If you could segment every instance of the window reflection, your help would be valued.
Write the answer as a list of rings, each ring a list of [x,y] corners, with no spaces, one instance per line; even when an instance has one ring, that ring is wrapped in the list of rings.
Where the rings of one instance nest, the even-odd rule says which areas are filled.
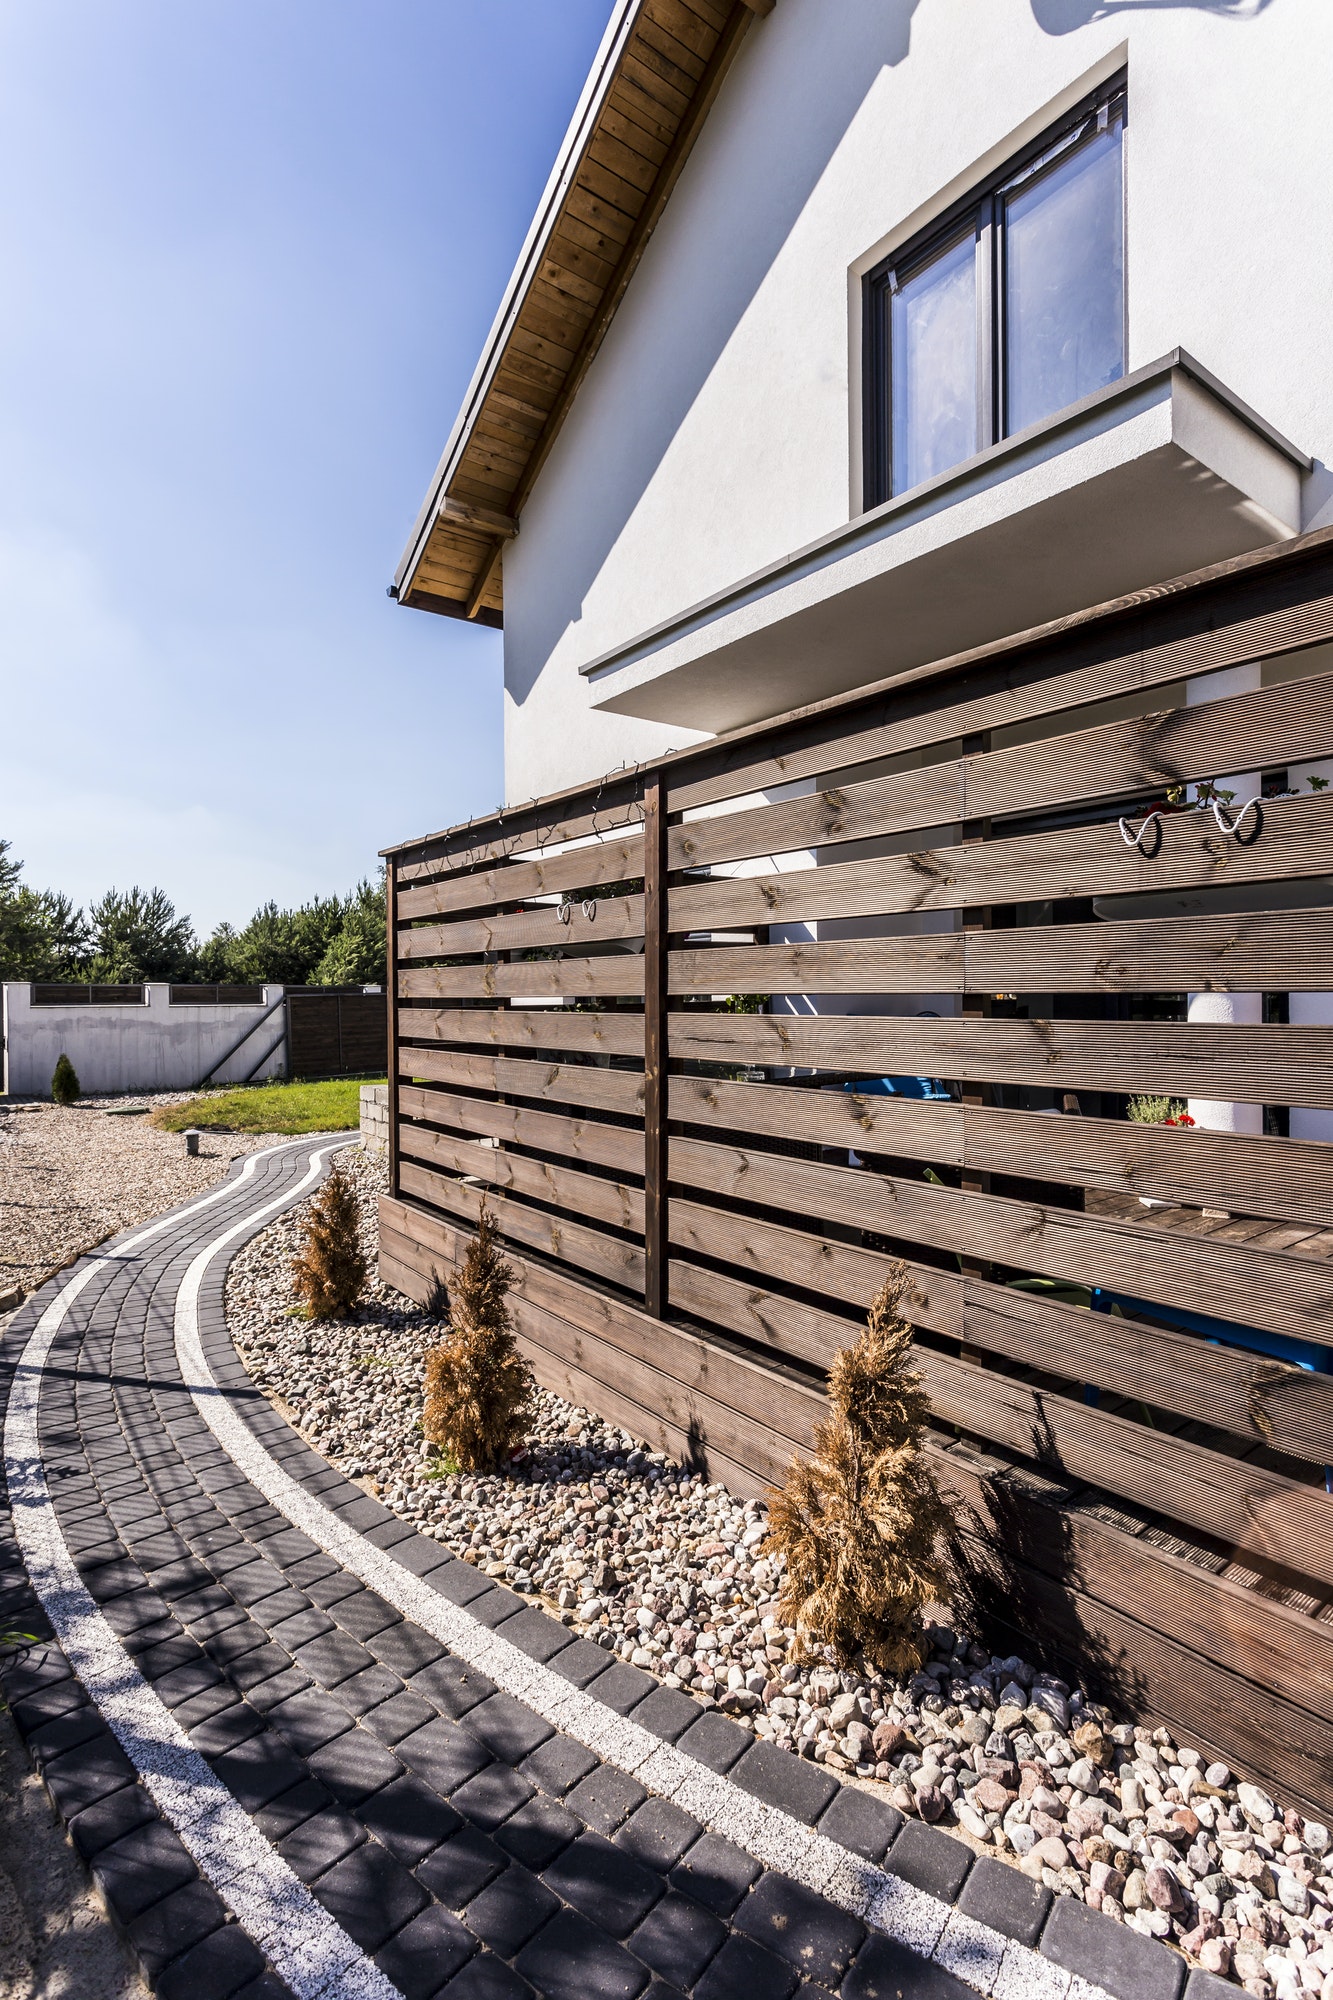
[[[1121,124],[1117,121],[1005,199],[1005,289],[1007,432],[1021,430],[1119,378],[1124,368],[1123,309],[1123,208],[1121,190]]]
[[[975,237],[971,232],[906,281],[891,299],[893,490],[903,491],[951,468],[977,450],[977,353]]]

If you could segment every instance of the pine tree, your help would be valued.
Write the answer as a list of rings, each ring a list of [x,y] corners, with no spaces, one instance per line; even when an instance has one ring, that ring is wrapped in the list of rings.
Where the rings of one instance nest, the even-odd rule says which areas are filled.
[[[919,1375],[908,1367],[911,1327],[898,1310],[908,1282],[905,1267],[894,1265],[870,1307],[866,1328],[854,1345],[839,1352],[829,1376],[829,1418],[817,1427],[813,1461],[793,1461],[781,1490],[770,1494],[770,1532],[764,1548],[785,1558],[786,1568],[778,1615],[795,1630],[801,1651],[827,1645],[842,1666],[861,1658],[874,1668],[901,1676],[918,1668],[926,1650],[920,1615],[927,1600],[944,1600],[948,1584],[937,1550],[949,1520],[923,1451],[929,1406]]]
[[[62,1052],[58,1058],[53,1074],[51,1088],[52,1099],[58,1105],[69,1106],[81,1096],[81,1088],[73,1065],[67,1054]]]
[[[355,1190],[341,1169],[335,1166],[310,1206],[302,1248],[292,1265],[295,1292],[312,1319],[346,1318],[355,1307],[366,1285],[367,1268],[359,1237],[359,1206]]]
[[[462,1471],[495,1471],[519,1450],[532,1416],[534,1379],[516,1344],[506,1297],[516,1274],[498,1250],[496,1226],[490,1211],[483,1206],[474,1238],[452,1287],[450,1336],[426,1354],[426,1389],[422,1423],[424,1435]]]

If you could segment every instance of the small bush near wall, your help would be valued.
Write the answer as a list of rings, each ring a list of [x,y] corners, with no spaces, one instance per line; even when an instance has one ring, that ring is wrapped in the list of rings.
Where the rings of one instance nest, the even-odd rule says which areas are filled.
[[[58,1059],[53,1073],[51,1091],[53,1101],[60,1105],[71,1105],[80,1095],[80,1086],[78,1077],[68,1055],[62,1052]]]

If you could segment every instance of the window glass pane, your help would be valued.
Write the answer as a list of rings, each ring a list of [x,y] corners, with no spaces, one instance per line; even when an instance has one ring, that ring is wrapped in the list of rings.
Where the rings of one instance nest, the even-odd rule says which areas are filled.
[[[1116,120],[1055,167],[1009,197],[1005,209],[1007,431],[1015,432],[1064,408],[1123,375],[1123,213],[1121,167],[1123,126]]]
[[[970,234],[906,281],[892,298],[891,339],[893,491],[902,492],[959,463],[977,450],[976,272],[974,236]]]

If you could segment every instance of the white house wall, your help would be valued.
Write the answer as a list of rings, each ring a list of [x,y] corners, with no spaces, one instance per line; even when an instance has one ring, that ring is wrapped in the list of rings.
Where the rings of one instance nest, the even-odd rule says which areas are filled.
[[[783,0],[749,35],[522,517],[521,535],[505,552],[506,790],[517,801],[696,738],[687,728],[596,711],[579,667],[847,522],[857,506],[859,274],[1124,59],[1129,71],[1127,282],[1130,371],[1182,346],[1317,462],[1303,489],[1303,527],[1333,518],[1333,400],[1328,391],[1327,326],[1333,306],[1333,194],[1316,81],[1333,74],[1333,7],[1323,0],[930,0]]]

